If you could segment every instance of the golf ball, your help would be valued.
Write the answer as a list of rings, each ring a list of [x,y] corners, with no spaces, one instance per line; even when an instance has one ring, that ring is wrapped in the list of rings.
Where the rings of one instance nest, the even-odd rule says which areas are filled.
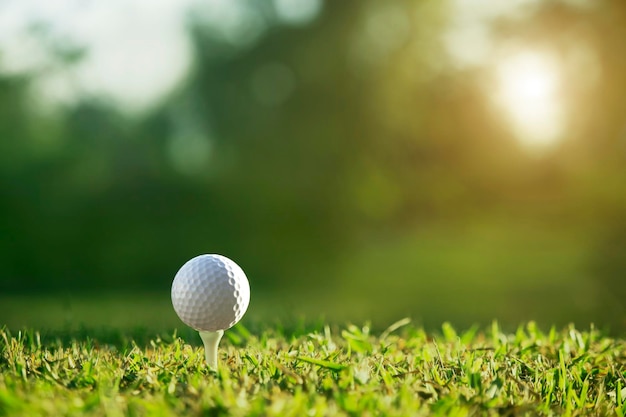
[[[248,308],[250,297],[250,289],[248,280],[242,269],[233,261],[221,255],[213,254],[204,254],[193,258],[185,263],[176,274],[172,284],[171,296],[174,309],[182,321],[189,326],[199,331],[212,331],[225,330],[236,324],[242,317]]]

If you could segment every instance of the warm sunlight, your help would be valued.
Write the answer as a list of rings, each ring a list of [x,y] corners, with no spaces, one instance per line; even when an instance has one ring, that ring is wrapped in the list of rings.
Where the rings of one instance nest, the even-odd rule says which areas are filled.
[[[526,51],[513,54],[501,59],[495,68],[497,85],[495,92],[495,98],[498,105],[506,114],[517,136],[522,144],[533,150],[540,151],[555,145],[561,137],[563,130],[563,110],[559,95],[561,76],[558,65],[555,59],[549,55],[537,52]]]

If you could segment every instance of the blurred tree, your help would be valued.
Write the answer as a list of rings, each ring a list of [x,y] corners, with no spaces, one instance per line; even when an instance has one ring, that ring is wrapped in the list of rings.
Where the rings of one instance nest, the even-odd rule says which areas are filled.
[[[611,288],[619,286],[626,266],[619,262],[619,249],[626,238],[616,227],[625,210],[623,183],[626,56],[619,44],[624,37],[625,7],[618,0],[606,1],[586,10],[554,1],[537,8],[530,18],[499,22],[498,36],[523,38],[526,42],[553,42],[562,55],[580,40],[597,55],[601,74],[594,88],[579,88],[585,76],[574,68],[565,71],[573,117],[567,139],[553,153],[538,157],[523,153],[502,117],[494,113],[482,68],[459,68],[452,64],[440,40],[453,10],[444,2],[327,2],[319,18],[302,26],[281,23],[269,1],[250,5],[251,20],[238,37],[227,36],[198,17],[190,27],[197,59],[186,83],[146,117],[132,119],[105,103],[92,99],[48,113],[35,107],[29,89],[37,74],[0,80],[0,233],[0,290],[122,288],[166,289],[176,269],[189,257],[202,252],[221,252],[238,260],[260,288],[276,288],[292,282],[306,286],[330,285],[337,276],[333,266],[371,242],[400,241],[432,223],[454,228],[478,219],[507,218],[511,224],[521,222],[579,233],[580,239],[598,236],[590,245],[590,273]]]

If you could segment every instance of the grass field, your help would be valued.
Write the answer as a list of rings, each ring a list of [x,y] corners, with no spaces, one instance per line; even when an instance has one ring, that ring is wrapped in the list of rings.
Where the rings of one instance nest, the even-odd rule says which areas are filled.
[[[227,332],[220,348],[220,368],[217,374],[206,368],[199,338],[192,333],[185,334],[185,340],[176,334],[155,336],[90,332],[52,335],[34,331],[14,332],[0,329],[0,416],[177,416],[186,415],[209,416],[379,416],[445,415],[450,416],[487,415],[626,415],[626,341],[607,337],[594,329],[580,331],[571,327],[543,332],[531,321],[509,334],[502,332],[496,323],[485,329],[471,328],[460,333],[445,323],[438,332],[429,333],[403,319],[381,332],[374,332],[367,326],[328,327],[285,331],[279,329],[249,330],[239,325]]]

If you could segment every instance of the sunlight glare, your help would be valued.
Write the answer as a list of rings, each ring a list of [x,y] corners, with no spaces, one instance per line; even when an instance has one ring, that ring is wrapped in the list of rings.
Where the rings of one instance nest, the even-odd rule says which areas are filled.
[[[502,60],[495,67],[497,84],[495,92],[495,99],[498,105],[506,114],[516,135],[522,144],[533,150],[541,151],[556,145],[562,135],[564,126],[563,115],[563,108],[559,95],[561,76],[558,65],[554,59],[548,55],[536,52],[519,52]]]

